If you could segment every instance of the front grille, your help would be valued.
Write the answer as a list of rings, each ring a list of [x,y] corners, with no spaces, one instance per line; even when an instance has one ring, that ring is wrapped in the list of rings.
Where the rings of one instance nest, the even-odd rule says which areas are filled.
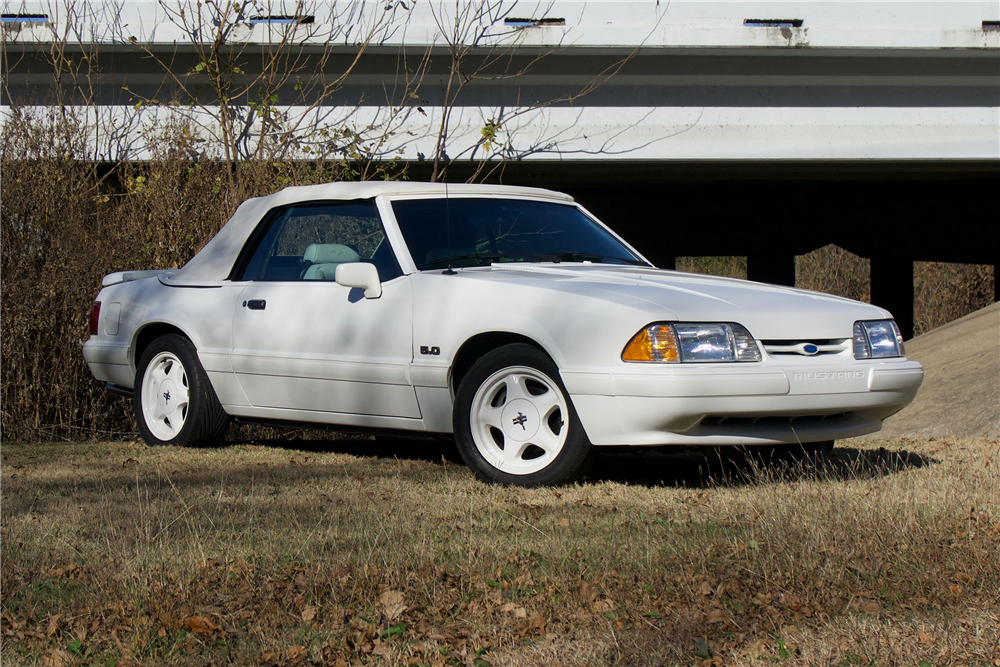
[[[852,339],[847,338],[843,339],[781,340],[762,340],[763,347],[768,354],[773,356],[784,355],[819,356],[841,354],[848,350],[852,349]]]
[[[707,416],[699,423],[703,426],[733,426],[767,424],[793,424],[827,422],[842,420],[850,416],[849,412],[824,415],[808,415],[786,416],[779,415],[743,416]]]

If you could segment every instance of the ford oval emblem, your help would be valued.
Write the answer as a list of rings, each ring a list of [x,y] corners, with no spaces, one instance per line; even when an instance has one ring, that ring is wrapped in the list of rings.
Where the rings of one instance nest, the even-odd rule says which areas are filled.
[[[819,349],[816,345],[812,344],[805,344],[802,348],[803,353],[807,355],[814,355],[818,353]]]

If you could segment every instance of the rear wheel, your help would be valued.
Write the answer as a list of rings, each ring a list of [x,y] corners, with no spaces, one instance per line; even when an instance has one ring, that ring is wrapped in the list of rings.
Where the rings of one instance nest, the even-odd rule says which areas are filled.
[[[523,486],[559,484],[571,481],[584,473],[591,457],[592,448],[568,395],[559,378],[558,369],[547,355],[530,345],[514,344],[490,352],[475,363],[462,380],[457,392],[453,419],[456,442],[466,464],[483,480]]]
[[[143,440],[150,445],[206,446],[216,444],[223,436],[228,425],[229,417],[222,408],[199,360],[193,344],[185,337],[175,334],[168,334],[155,339],[145,350],[138,365],[133,400],[138,427]]]

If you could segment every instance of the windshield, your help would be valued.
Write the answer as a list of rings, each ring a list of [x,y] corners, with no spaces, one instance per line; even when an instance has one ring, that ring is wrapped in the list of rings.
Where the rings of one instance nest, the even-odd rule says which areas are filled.
[[[485,265],[494,262],[599,262],[617,264],[647,265],[607,232],[573,205],[511,199],[442,198],[393,201],[393,210],[403,236],[418,270]]]

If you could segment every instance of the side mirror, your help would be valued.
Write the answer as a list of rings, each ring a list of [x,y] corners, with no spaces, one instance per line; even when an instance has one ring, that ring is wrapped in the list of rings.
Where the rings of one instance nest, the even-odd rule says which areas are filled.
[[[336,269],[335,279],[338,284],[347,287],[364,289],[364,295],[366,299],[380,298],[382,291],[381,284],[377,269],[373,264],[360,262],[353,262],[339,264]]]

